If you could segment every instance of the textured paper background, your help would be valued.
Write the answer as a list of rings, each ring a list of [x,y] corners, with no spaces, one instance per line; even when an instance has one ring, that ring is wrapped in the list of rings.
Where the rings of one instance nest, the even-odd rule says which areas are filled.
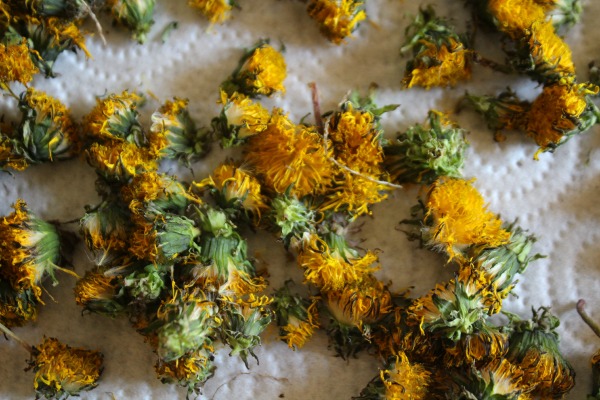
[[[185,0],[158,2],[155,26],[145,46],[134,43],[123,30],[112,27],[107,18],[101,17],[109,44],[104,48],[96,34],[86,42],[94,58],[86,60],[82,54],[62,54],[54,69],[62,76],[50,80],[39,77],[32,84],[65,102],[78,120],[92,109],[97,95],[128,89],[154,93],[161,102],[173,96],[189,98],[192,116],[205,126],[220,109],[216,103],[218,84],[235,68],[243,47],[251,46],[258,38],[271,38],[273,44],[285,43],[288,68],[287,93],[264,103],[285,108],[296,121],[311,111],[309,81],[318,83],[323,111],[334,108],[349,89],[366,90],[371,82],[379,84],[378,104],[398,103],[400,108],[384,117],[383,125],[389,138],[415,123],[423,121],[430,107],[451,112],[464,90],[484,94],[497,93],[509,85],[523,96],[532,99],[541,89],[528,79],[508,77],[476,66],[472,82],[452,89],[402,90],[400,83],[406,59],[399,54],[409,16],[415,14],[420,2],[389,0],[369,0],[367,9],[371,22],[362,24],[355,38],[340,47],[327,43],[305,11],[305,3],[286,0],[239,0],[243,9],[224,25],[211,28],[203,17],[187,8]],[[509,134],[506,142],[496,143],[480,119],[467,110],[454,117],[471,134],[465,176],[477,178],[476,184],[494,210],[509,222],[519,217],[519,224],[539,237],[534,250],[548,257],[533,263],[521,278],[514,297],[505,301],[505,309],[529,318],[531,306],[549,305],[560,318],[561,349],[577,370],[577,384],[568,399],[582,399],[590,388],[589,358],[600,342],[580,319],[574,308],[579,297],[588,300],[588,311],[600,319],[600,296],[597,283],[600,232],[598,204],[600,163],[598,126],[559,149],[555,154],[543,154],[538,162],[531,159],[537,146],[517,133]],[[251,362],[248,371],[238,359],[228,357],[226,348],[218,353],[216,375],[206,384],[204,396],[209,399],[303,399],[347,399],[357,394],[378,371],[376,360],[365,354],[346,362],[327,349],[327,337],[319,333],[303,350],[294,352],[276,340],[273,328],[257,353],[261,365]],[[154,376],[155,355],[124,319],[113,320],[97,315],[82,315],[72,296],[72,277],[60,275],[60,286],[47,288],[55,300],[47,299],[37,322],[14,331],[32,344],[38,344],[44,335],[56,337],[72,345],[96,348],[105,353],[105,371],[98,389],[81,396],[88,399],[115,399],[185,398],[185,389],[161,384]],[[395,191],[387,202],[374,208],[373,218],[363,218],[364,226],[353,238],[363,240],[362,247],[382,249],[380,278],[392,281],[394,290],[414,285],[413,295],[420,295],[451,275],[438,255],[419,249],[398,230],[398,222],[409,215],[409,208],[415,203],[416,188]],[[21,173],[0,175],[0,215],[6,215],[17,198],[25,199],[33,212],[46,219],[66,221],[81,217],[84,205],[97,203],[93,172],[81,159],[33,168]],[[581,23],[567,34],[581,82],[587,78],[587,63],[594,58],[600,59],[600,2],[587,0]],[[23,372],[27,355],[17,344],[0,338],[0,399],[32,399],[32,374]],[[250,237],[250,251],[270,273],[272,286],[279,287],[287,277],[301,281],[301,272],[270,235],[260,234]],[[215,146],[210,157],[187,170],[171,164],[164,169],[186,179],[203,177],[227,155]],[[468,14],[460,0],[433,1],[439,14],[452,16],[461,32]],[[80,274],[93,266],[83,246],[77,250],[75,269]],[[477,46],[496,56],[497,38],[478,37]],[[179,23],[164,45],[160,40],[161,30],[172,20]],[[14,103],[6,98],[0,99],[0,114],[14,115]],[[151,99],[143,111],[145,123],[159,102]]]

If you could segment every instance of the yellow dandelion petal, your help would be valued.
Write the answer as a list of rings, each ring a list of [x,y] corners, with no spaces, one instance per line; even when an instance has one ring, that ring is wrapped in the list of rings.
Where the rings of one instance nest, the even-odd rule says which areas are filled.
[[[545,12],[544,7],[539,4],[536,0],[488,0],[488,9],[496,21],[500,29],[516,40],[522,39],[523,35],[534,23],[545,19]]]
[[[545,70],[550,69],[554,73],[564,76],[575,75],[575,67],[573,63],[571,51],[569,47],[559,35],[555,31],[555,29],[551,21],[541,21],[533,24],[531,28],[531,33],[529,37],[529,43],[531,54],[535,61],[537,66]]]
[[[535,140],[542,150],[544,150],[560,143],[566,133],[573,130],[577,127],[577,120],[586,108],[587,104],[585,96],[589,92],[586,88],[585,84],[573,85],[554,84],[544,87],[543,91],[536,99],[533,103],[528,113],[527,124],[527,134]]]
[[[427,228],[430,245],[445,250],[451,258],[458,256],[461,250],[467,246],[475,244],[485,244],[492,247],[507,243],[510,237],[510,233],[502,228],[502,221],[489,211],[481,194],[472,186],[473,180],[468,180],[447,178],[436,181],[433,186],[426,202],[427,211],[425,219],[431,218],[433,222],[431,228]]]
[[[424,368],[421,364],[410,362],[404,352],[399,352],[396,357],[396,361],[390,369],[383,370],[379,373],[385,386],[385,399],[390,400],[423,400],[427,398],[428,390],[431,380],[431,373]]]
[[[141,103],[142,97],[135,93],[125,91],[120,94],[112,94],[104,99],[98,99],[96,105],[88,115],[84,119],[84,129],[86,133],[94,137],[117,140],[122,139],[115,135],[111,130],[111,126],[116,125],[120,125],[124,123],[123,119],[127,119],[126,115],[136,109],[137,105]]]
[[[94,143],[86,152],[89,163],[98,170],[109,175],[120,177],[134,176],[143,171],[152,171],[157,169],[156,160],[152,158],[147,149],[139,148],[135,144],[127,142],[115,142],[113,141],[106,144]]]
[[[326,242],[321,239],[316,235],[312,235],[297,258],[298,265],[305,270],[304,275],[306,281],[311,283],[323,290],[340,290],[347,284],[360,281],[366,276],[377,269],[378,256],[370,251],[362,257],[350,258],[346,259],[336,252],[332,252]]]
[[[366,19],[367,15],[363,8],[364,6],[362,1],[352,0],[311,0],[308,6],[308,12],[309,16],[319,23],[321,31],[327,39],[336,44],[342,43],[345,38],[350,36],[360,22]]]
[[[233,8],[230,4],[230,0],[189,0],[188,3],[191,7],[198,9],[202,14],[208,18],[211,24],[220,23],[224,22],[230,18],[230,12]]]
[[[17,171],[21,171],[26,169],[29,165],[25,158],[19,155],[14,154],[14,147],[12,142],[9,138],[5,136],[0,133],[0,170],[2,169],[9,168]]]
[[[91,271],[87,271],[84,277],[78,280],[74,288],[75,298],[77,305],[84,306],[91,302],[101,300],[110,300],[114,297],[117,288],[114,282],[114,277],[108,276],[100,270],[95,270]]]
[[[315,130],[302,126],[296,126],[285,116],[277,111],[265,131],[250,138],[246,158],[263,180],[267,187],[278,193],[285,193],[292,185],[291,194],[301,197],[308,194],[317,192],[327,185],[333,176],[334,166],[330,159],[332,150],[326,151],[321,137]]]
[[[410,88],[414,86],[419,86],[424,88],[454,86],[461,81],[468,80],[471,75],[471,51],[465,49],[463,45],[450,37],[450,45],[443,44],[439,47],[433,43],[422,43],[428,48],[416,56],[413,67],[409,70],[407,70],[406,75],[402,82],[405,87]],[[432,59],[437,61],[433,65],[430,65]]]
[[[329,310],[338,322],[350,326],[354,326],[362,330],[364,324],[372,324],[378,321],[384,316],[392,311],[392,303],[391,294],[385,285],[379,281],[372,275],[367,275],[359,282],[350,283],[346,285],[341,289],[328,291],[325,295],[327,306]]]
[[[271,117],[269,111],[264,108],[260,103],[257,103],[242,94],[234,93],[228,98],[225,92],[221,90],[221,102],[224,106],[224,112],[228,126],[233,126],[240,127],[236,138],[243,139],[266,130]]]
[[[45,392],[48,388],[56,393],[65,393],[69,395],[75,395],[82,390],[90,389],[96,386],[102,370],[103,355],[99,352],[78,348],[73,348],[64,344],[53,338],[45,338],[42,344],[35,348],[35,358],[31,363],[35,373],[34,387],[37,391],[43,388]]]
[[[268,95],[278,91],[285,92],[285,88],[283,84],[287,74],[285,60],[282,54],[269,45],[264,45],[257,48],[243,66],[242,70],[248,75],[247,82],[248,86],[254,88],[255,92],[259,94]]]
[[[371,214],[370,206],[385,200],[388,196],[386,192],[393,188],[378,181],[377,177],[373,177],[366,175],[357,175],[344,169],[339,176],[334,181],[333,189],[328,191],[326,199],[320,207],[321,212],[329,210],[338,211],[344,210],[351,213],[356,217],[365,214]]]
[[[24,85],[28,84],[33,79],[33,75],[37,74],[39,70],[34,64],[31,58],[30,50],[25,39],[18,45],[10,45],[0,44],[0,83],[7,83],[17,81]]]

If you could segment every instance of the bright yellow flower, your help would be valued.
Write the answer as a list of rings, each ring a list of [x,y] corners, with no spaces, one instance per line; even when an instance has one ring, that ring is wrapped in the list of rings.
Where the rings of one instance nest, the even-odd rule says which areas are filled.
[[[243,65],[241,74],[246,77],[246,86],[253,88],[253,92],[269,96],[276,91],[285,92],[285,88],[283,84],[287,74],[285,60],[282,54],[266,43],[265,45],[258,47]]]
[[[298,265],[305,270],[304,272],[305,280],[313,284],[322,290],[340,290],[346,285],[361,281],[365,277],[379,267],[373,265],[378,262],[378,256],[370,251],[362,257],[351,257],[347,254],[342,255],[337,250],[331,251],[327,243],[315,235],[311,235],[310,239],[299,254],[297,258]]]
[[[421,364],[415,363],[411,363],[404,352],[399,352],[396,356],[396,360],[392,368],[380,371],[381,379],[385,386],[385,400],[423,400],[427,398],[428,392],[428,387],[431,381],[430,377],[431,373],[424,368]]]
[[[34,359],[30,363],[35,372],[34,384],[35,390],[43,393],[54,392],[57,397],[76,395],[83,390],[88,390],[95,387],[102,371],[103,356],[100,352],[71,347],[61,343],[55,338],[45,338],[42,344],[34,348]]]
[[[291,194],[301,197],[308,194],[318,192],[329,183],[333,175],[334,166],[330,159],[332,151],[326,150],[321,136],[314,129],[303,126],[296,126],[284,115],[277,111],[265,131],[251,138],[248,147],[246,158],[251,165],[256,169],[257,175],[262,177],[266,186],[278,193],[285,193],[291,186]]]
[[[123,140],[123,137],[115,133],[115,128],[123,127],[123,130],[129,133],[129,127],[136,114],[136,107],[143,101],[142,97],[135,93],[130,93],[125,91],[120,94],[112,94],[104,99],[98,99],[95,107],[84,119],[84,129],[87,134],[99,138]]]
[[[220,101],[223,106],[223,112],[226,118],[227,128],[232,126],[238,128],[236,138],[243,139],[261,132],[267,129],[267,125],[271,117],[269,112],[259,103],[256,103],[242,94],[236,92],[229,97],[222,89],[220,93],[221,99]]]
[[[494,18],[499,29],[506,33],[514,39],[518,40],[522,38],[527,30],[537,21],[543,21],[545,18],[545,11],[543,6],[539,5],[536,0],[488,0],[488,9]]]
[[[542,69],[542,74],[546,70],[550,70],[549,72],[558,74],[561,76],[573,76],[575,73],[575,69],[570,48],[555,31],[552,21],[540,21],[535,23],[531,27],[531,32],[528,40],[531,54],[534,59],[536,64],[536,68]]]
[[[326,38],[335,44],[339,44],[355,30],[360,22],[366,19],[363,2],[359,0],[311,0],[308,6],[308,12],[309,16],[319,23],[321,31]]]
[[[39,70],[34,64],[31,58],[30,51],[26,41],[24,40],[18,45],[7,45],[0,43],[0,84],[17,81],[24,85],[28,84],[33,79],[33,75],[37,74]]]
[[[204,15],[208,18],[211,24],[222,23],[231,17],[229,13],[233,8],[230,4],[230,0],[188,0],[188,4],[192,7],[198,9]]]
[[[402,82],[405,87],[410,88],[414,86],[419,86],[428,89],[432,87],[456,86],[457,82],[469,79],[471,75],[471,68],[470,63],[471,55],[471,51],[465,49],[463,44],[450,37],[450,45],[443,44],[439,47],[434,43],[421,42],[428,48],[420,52],[413,61],[412,67],[406,73]],[[432,60],[435,60],[432,66]]]
[[[545,87],[543,91],[536,99],[533,103],[528,113],[527,124],[527,134],[533,138],[540,147],[540,151],[544,151],[558,145],[562,140],[564,135],[577,128],[578,118],[587,107],[586,94],[594,93],[584,84],[573,85],[553,84]]]
[[[335,290],[327,291],[325,295],[327,307],[331,313],[338,322],[347,326],[353,326],[361,330],[364,324],[372,324],[378,321],[384,316],[392,311],[392,303],[391,294],[387,288],[382,282],[377,280],[373,275],[366,275],[362,281],[349,283],[339,290]]]
[[[502,221],[488,210],[480,193],[472,186],[473,180],[453,179],[437,179],[430,191],[426,203],[427,212],[424,220],[432,219],[432,226],[425,228],[429,244],[438,249],[445,250],[451,259],[460,255],[461,250],[470,245],[478,245],[485,244],[492,247],[507,243],[511,234],[502,228]]]
[[[374,117],[372,113],[354,109],[350,103],[347,103],[345,111],[334,115],[331,120],[329,126],[329,137],[333,144],[336,159],[347,167],[355,171],[377,176],[381,174],[381,170],[380,165],[383,160],[383,150],[380,141],[380,132],[374,129]]]

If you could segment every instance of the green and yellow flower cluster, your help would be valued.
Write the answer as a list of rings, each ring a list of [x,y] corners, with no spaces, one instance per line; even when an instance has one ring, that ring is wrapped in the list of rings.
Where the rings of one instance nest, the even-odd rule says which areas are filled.
[[[465,101],[486,118],[489,128],[497,133],[501,130],[518,130],[524,132],[535,141],[539,148],[534,157],[536,160],[541,152],[552,151],[575,135],[585,132],[599,121],[600,112],[590,97],[598,93],[598,87],[590,83],[577,83],[575,69],[570,48],[557,32],[562,28],[576,21],[580,6],[577,1],[537,1],[488,0],[481,2],[471,2],[479,17],[488,27],[493,26],[504,38],[503,48],[508,58],[510,69],[516,72],[528,75],[543,85],[543,90],[533,102],[521,101],[512,91],[502,93],[498,96],[483,96],[467,95]]]

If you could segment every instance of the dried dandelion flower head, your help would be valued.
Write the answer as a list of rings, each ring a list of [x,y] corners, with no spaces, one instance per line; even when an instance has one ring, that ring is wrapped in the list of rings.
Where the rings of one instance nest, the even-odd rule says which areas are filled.
[[[39,346],[34,347],[30,367],[35,372],[34,387],[37,393],[48,398],[64,398],[70,396],[76,396],[85,390],[90,390],[97,386],[102,370],[103,355],[97,351],[92,351],[80,348],[73,348],[60,342],[53,338],[46,338]]]
[[[355,31],[360,23],[367,18],[363,0],[310,0],[307,10],[310,17],[318,23],[322,34],[330,41],[336,44],[340,44]]]
[[[217,23],[221,24],[230,18],[230,13],[234,6],[236,5],[235,0],[188,0],[189,6],[198,10],[208,19],[211,25]]]
[[[261,177],[266,187],[280,194],[288,192],[299,197],[319,191],[330,182],[334,172],[334,164],[330,161],[331,151],[326,149],[321,136],[315,129],[301,125],[295,125],[279,111],[274,113],[267,129],[258,135],[251,137],[245,158],[255,169],[257,176]]]
[[[16,81],[26,86],[39,71],[38,67],[33,63],[32,58],[31,51],[25,38],[18,44],[8,44],[0,43],[0,85]]]
[[[594,105],[587,99],[587,95],[597,93],[598,87],[582,84],[565,84],[557,83],[543,87],[543,91],[532,104],[528,112],[526,130],[528,135],[533,138],[540,147],[535,156],[544,151],[551,151],[575,134],[585,131],[598,120],[599,113]]]
[[[13,287],[22,290],[31,290],[36,299],[40,300],[42,290],[40,286],[44,277],[49,275],[55,282],[54,271],[61,268],[57,265],[61,259],[59,234],[55,226],[40,219],[30,212],[23,200],[18,200],[14,205],[14,212],[0,221],[0,244],[2,267],[0,271],[0,276],[9,281]]]
[[[246,96],[242,94],[235,92],[229,96],[221,89],[220,96],[220,102],[223,106],[222,110],[219,116],[213,119],[213,127],[218,135],[221,137],[221,144],[225,147],[234,146],[244,142],[248,138],[266,130],[271,116],[269,112],[259,103],[255,102]]]
[[[424,234],[429,246],[446,252],[450,258],[458,257],[468,246],[485,244],[492,247],[507,243],[511,234],[502,228],[502,221],[489,211],[480,193],[472,186],[473,180],[468,180],[452,178],[441,178],[436,181],[429,192],[425,205],[427,211],[425,217],[427,226],[423,228]]]

